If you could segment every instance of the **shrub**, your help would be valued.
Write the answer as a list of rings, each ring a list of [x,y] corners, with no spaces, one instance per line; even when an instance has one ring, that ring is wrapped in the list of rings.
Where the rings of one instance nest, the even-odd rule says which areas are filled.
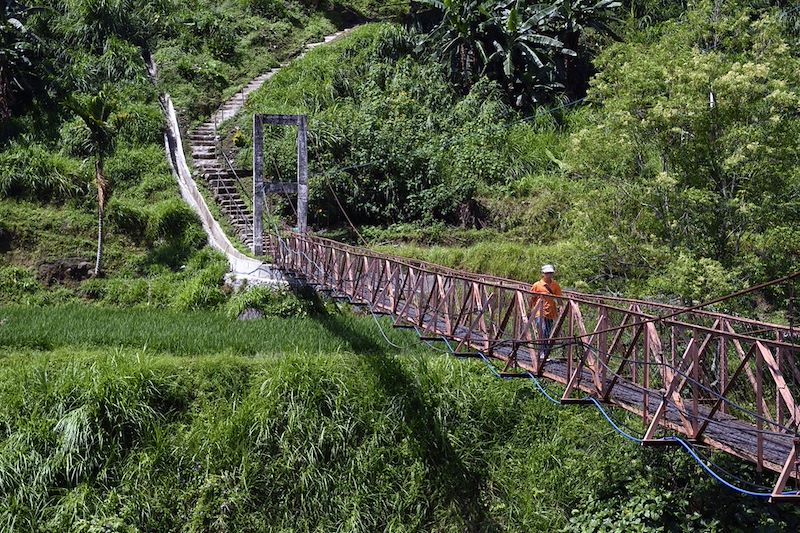
[[[0,301],[7,302],[20,302],[25,296],[29,296],[38,292],[42,287],[35,277],[35,273],[29,269],[15,266],[7,266],[5,267],[0,267]]]
[[[128,144],[137,146],[150,144],[159,145],[162,141],[162,134],[164,127],[164,120],[160,109],[156,105],[137,102],[129,104],[121,111],[116,114],[120,124],[117,141],[123,145]]]
[[[43,200],[61,200],[81,194],[88,190],[89,176],[87,170],[80,162],[49,150],[44,145],[38,144],[26,145],[15,143],[0,154],[0,196],[29,198]]]
[[[153,240],[162,239],[169,241],[176,241],[182,238],[191,227],[200,224],[196,214],[185,202],[177,197],[157,203],[148,210],[148,220],[146,233],[149,239]]]
[[[707,300],[733,292],[737,287],[737,273],[726,269],[717,261],[707,258],[696,258],[683,251],[677,255],[674,260],[667,264],[663,272],[652,277],[649,282],[649,289],[652,294],[659,294],[678,297],[687,303],[695,303]]]
[[[186,266],[186,273],[189,277],[181,287],[175,298],[174,307],[179,310],[191,310],[217,307],[225,301],[225,295],[221,289],[223,276],[229,269],[228,263],[222,254],[209,249],[205,249],[195,254]]]
[[[113,155],[105,160],[104,171],[114,188],[120,189],[133,187],[147,176],[154,174],[160,174],[169,175],[169,170],[166,161],[163,148],[155,144],[140,147],[136,146],[119,146]]]
[[[177,189],[174,178],[167,172],[149,173],[141,176],[138,182],[135,186],[130,189],[130,193],[143,200],[153,200],[155,201],[175,196]]]
[[[243,0],[243,4],[253,13],[268,18],[279,18],[286,14],[286,8],[285,3],[281,0]]]
[[[113,197],[107,209],[107,213],[108,221],[111,227],[139,242],[144,238],[148,224],[148,216],[146,211],[140,207],[138,202],[129,201]]]
[[[208,269],[214,269],[221,270],[220,278],[225,273],[228,265],[224,255],[207,246],[192,256],[186,266],[187,273],[193,273]]]
[[[18,237],[13,229],[8,225],[7,221],[0,219],[0,253],[9,251],[13,246],[14,242]]]
[[[213,286],[203,279],[206,276],[199,276],[191,279],[183,285],[177,295],[174,305],[175,309],[183,311],[214,308],[218,306],[225,300],[225,296],[218,286],[221,279]]]
[[[292,317],[306,317],[310,312],[311,306],[308,300],[304,300],[288,290],[269,287],[257,286],[249,287],[233,296],[227,303],[226,312],[229,318],[236,319],[244,310],[251,308],[260,311],[266,316],[270,316],[287,318]]]
[[[61,147],[61,151],[66,155],[76,157],[87,157],[86,148],[89,141],[89,131],[85,126],[85,124],[81,118],[76,117],[72,119],[64,122],[59,129],[59,143]]]
[[[105,282],[104,287],[102,301],[107,304],[124,307],[130,307],[148,303],[149,283],[147,279],[113,278]]]

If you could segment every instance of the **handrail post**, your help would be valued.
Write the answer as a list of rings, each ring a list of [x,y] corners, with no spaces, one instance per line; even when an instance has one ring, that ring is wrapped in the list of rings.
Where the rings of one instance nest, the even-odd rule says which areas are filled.
[[[307,115],[299,115],[298,120],[297,155],[298,159],[297,176],[298,207],[297,205],[298,229],[299,233],[305,234],[307,230],[308,192],[308,164],[307,141]]]

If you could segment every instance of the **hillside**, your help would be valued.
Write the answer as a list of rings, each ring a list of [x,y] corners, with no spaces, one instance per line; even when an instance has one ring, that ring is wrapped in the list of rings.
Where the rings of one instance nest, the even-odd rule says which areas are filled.
[[[304,44],[366,16],[389,16],[395,11],[366,1],[347,4],[335,11],[297,3],[263,2],[217,4],[213,2],[150,2],[134,7],[123,1],[106,3],[87,2],[82,8],[60,3],[55,10],[25,10],[22,4],[11,3],[6,18],[25,21],[24,31],[4,25],[8,42],[25,51],[14,73],[23,90],[12,91],[3,104],[13,105],[13,112],[2,120],[0,168],[0,302],[43,304],[90,300],[112,305],[139,305],[185,309],[216,307],[226,299],[220,281],[226,267],[223,259],[205,248],[205,236],[193,212],[181,201],[164,154],[163,119],[158,100],[159,92],[169,92],[180,111],[180,118],[187,129],[203,119],[252,76],[299,53]],[[103,162],[106,191],[103,276],[90,279],[97,243],[97,192],[94,162],[99,157]],[[100,147],[80,116],[69,107],[102,107],[106,113],[103,122],[114,133],[110,146]],[[155,60],[159,73],[157,81],[148,78],[143,57]],[[75,104],[66,106],[69,95]]]
[[[800,253],[793,220],[798,217],[798,105],[797,10],[755,2],[730,3],[716,12],[710,2],[696,2],[683,14],[653,7],[652,18],[627,20],[622,41],[594,43],[594,74],[583,99],[565,103],[554,97],[536,106],[516,106],[503,85],[485,74],[469,84],[453,84],[453,67],[438,61],[395,25],[365,29],[348,42],[321,50],[287,69],[247,102],[250,112],[307,112],[313,125],[311,210],[318,228],[340,227],[357,240],[337,205],[337,199],[371,245],[405,244],[385,250],[521,280],[536,280],[539,263],[556,263],[566,284],[584,290],[603,290],[688,303],[717,296],[798,270]],[[770,294],[756,308],[748,302],[736,311],[760,313],[782,322],[786,296]],[[292,172],[291,140],[277,131],[282,148],[274,157],[282,175]],[[231,131],[246,131],[247,113]],[[239,159],[245,164],[250,155],[246,147]],[[586,29],[587,46],[596,36]]]
[[[245,169],[252,157],[250,126],[253,113],[307,113],[310,118],[310,221],[314,231],[386,252],[525,281],[537,279],[541,263],[556,263],[562,286],[684,303],[697,302],[800,270],[799,203],[800,11],[782,0],[553,2],[545,17],[534,2],[410,2],[278,0],[159,0],[142,2],[80,0],[29,10],[24,2],[4,4],[0,85],[0,529],[14,531],[376,531],[694,531],[797,530],[799,511],[740,496],[706,477],[686,453],[639,448],[622,439],[594,408],[553,406],[527,381],[494,379],[480,361],[457,361],[374,318],[303,291],[253,290],[238,294],[223,283],[227,261],[208,247],[199,220],[181,200],[165,157],[159,93],[173,96],[186,134],[258,73],[289,63],[248,99],[243,114],[222,125],[220,145]],[[794,320],[790,286],[730,301],[723,310],[785,323]],[[269,179],[294,174],[295,142],[291,132],[269,129]],[[775,482],[749,465],[703,448],[705,457],[743,487]],[[293,60],[305,43],[358,23],[347,37]],[[287,198],[269,198],[277,222],[292,226],[294,214]],[[640,434],[641,420],[613,409],[609,417]],[[95,274],[99,219],[103,224],[102,268]],[[259,321],[233,321],[247,307],[267,316]],[[147,75],[145,59],[159,66],[155,80]]]

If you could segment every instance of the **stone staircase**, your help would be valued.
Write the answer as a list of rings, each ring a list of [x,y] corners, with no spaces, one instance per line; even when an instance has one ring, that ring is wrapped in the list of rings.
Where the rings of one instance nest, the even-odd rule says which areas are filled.
[[[189,139],[191,146],[193,169],[193,178],[196,182],[201,179],[206,183],[222,213],[228,220],[239,238],[252,251],[253,238],[252,221],[252,212],[241,196],[236,177],[250,176],[251,172],[238,169],[233,170],[224,156],[219,152],[217,127],[225,121],[237,115],[244,105],[247,96],[257,89],[278,72],[281,68],[275,68],[253,79],[243,88],[229,99],[205,122],[189,134]],[[306,45],[306,50],[331,42],[350,32],[354,28],[350,28],[325,37],[321,42]],[[264,244],[267,251],[270,239],[265,239]]]
[[[252,211],[241,196],[236,177],[250,176],[252,172],[239,169],[232,169],[223,155],[218,150],[217,125],[233,117],[241,110],[248,95],[257,89],[279,70],[274,69],[257,77],[227,101],[213,114],[211,118],[189,134],[195,181],[201,179],[206,183],[222,213],[228,220],[239,238],[251,250],[253,242],[252,219]]]

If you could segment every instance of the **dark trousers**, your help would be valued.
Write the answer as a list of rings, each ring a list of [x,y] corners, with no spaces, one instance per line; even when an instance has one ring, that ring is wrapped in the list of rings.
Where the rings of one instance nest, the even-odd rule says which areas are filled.
[[[541,336],[540,340],[548,339],[551,335],[554,320],[542,317],[537,317],[536,322],[537,328]],[[551,343],[544,343],[540,345],[540,354],[545,357],[550,353]]]

